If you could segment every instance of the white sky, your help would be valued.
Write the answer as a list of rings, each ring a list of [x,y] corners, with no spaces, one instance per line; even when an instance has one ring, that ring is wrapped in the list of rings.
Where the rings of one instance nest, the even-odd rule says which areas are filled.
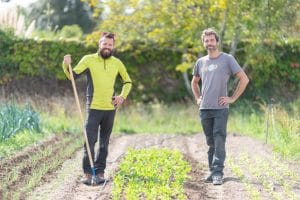
[[[3,10],[5,10],[16,6],[19,5],[23,7],[25,7],[29,5],[31,3],[36,1],[38,0],[12,0],[8,2],[4,2],[0,1],[0,13]]]

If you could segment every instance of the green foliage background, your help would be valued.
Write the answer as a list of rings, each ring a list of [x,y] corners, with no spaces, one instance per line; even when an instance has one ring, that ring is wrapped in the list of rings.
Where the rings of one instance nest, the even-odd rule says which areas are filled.
[[[257,49],[262,47],[254,42],[240,42],[238,48],[243,48],[243,51],[238,51],[235,56],[242,67],[245,67],[246,72],[250,78],[250,85],[243,96],[254,100],[261,99],[263,100],[271,98],[293,100],[299,97],[300,81],[300,40],[295,40],[282,44],[265,43],[262,49]],[[121,59],[127,67],[129,73],[133,81],[133,89],[130,98],[135,101],[141,101],[146,102],[158,100],[167,102],[176,101],[181,101],[190,98],[189,94],[184,85],[181,71],[176,71],[176,66],[182,63],[182,59],[185,55],[180,51],[170,50],[166,48],[158,48],[158,45],[150,45],[146,46],[141,43],[137,43],[133,48],[115,53],[117,57]],[[54,78],[60,80],[65,80],[66,78],[61,68],[62,59],[65,54],[71,54],[73,59],[73,65],[77,64],[83,55],[97,52],[97,46],[89,46],[76,42],[27,40],[14,38],[7,32],[0,32],[0,81],[3,85],[13,79],[18,79],[26,77],[33,77]],[[199,52],[191,48],[189,53],[195,56],[195,62]],[[190,79],[192,75],[193,62],[191,62],[188,71]],[[229,48],[224,45],[224,52],[228,52]],[[206,52],[200,52],[203,56]],[[116,88],[121,87],[118,84]]]

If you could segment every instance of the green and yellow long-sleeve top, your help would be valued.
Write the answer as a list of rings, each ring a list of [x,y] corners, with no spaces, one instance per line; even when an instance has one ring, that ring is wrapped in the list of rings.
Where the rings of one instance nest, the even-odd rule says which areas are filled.
[[[96,54],[85,55],[80,61],[73,69],[73,75],[76,79],[80,74],[86,73],[87,77],[87,104],[90,105],[89,109],[106,110],[114,110],[115,108],[112,104],[112,97],[114,94],[114,86],[117,75],[120,74],[123,81],[123,85],[122,90],[120,96],[125,99],[129,93],[132,86],[132,82],[123,63],[117,58],[113,56],[107,59],[104,59]],[[70,74],[68,70],[68,66],[63,64],[63,70],[66,75],[70,80]]]

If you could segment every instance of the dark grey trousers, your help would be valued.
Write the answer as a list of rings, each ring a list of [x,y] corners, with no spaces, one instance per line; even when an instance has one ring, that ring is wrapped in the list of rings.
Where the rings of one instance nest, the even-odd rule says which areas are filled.
[[[96,174],[103,173],[106,167],[106,162],[108,151],[109,139],[112,131],[114,120],[116,110],[97,110],[91,109],[87,110],[87,114],[86,129],[87,136],[92,157],[94,164]],[[88,174],[92,174],[91,168],[86,147],[86,142],[84,146],[83,167],[84,173]],[[100,138],[99,145],[97,148],[97,153],[95,158],[95,151],[94,153],[95,144],[98,139],[98,132],[100,128]]]
[[[204,133],[206,137],[206,142],[209,147],[208,154],[208,162],[210,171],[212,175],[219,175],[223,176],[224,163],[226,155],[225,147],[226,137],[227,133],[226,132],[229,109],[208,109],[200,110],[200,118]]]

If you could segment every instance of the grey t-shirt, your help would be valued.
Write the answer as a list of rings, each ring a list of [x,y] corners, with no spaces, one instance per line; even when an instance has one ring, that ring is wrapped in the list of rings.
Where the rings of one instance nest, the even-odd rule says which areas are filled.
[[[240,66],[232,55],[225,53],[221,52],[217,58],[211,58],[207,55],[198,59],[194,67],[193,74],[195,76],[200,76],[202,83],[201,87],[202,101],[200,105],[200,109],[218,109],[229,108],[229,105],[223,106],[219,105],[218,101],[219,97],[227,96],[227,83],[231,75],[236,73],[242,70]]]

